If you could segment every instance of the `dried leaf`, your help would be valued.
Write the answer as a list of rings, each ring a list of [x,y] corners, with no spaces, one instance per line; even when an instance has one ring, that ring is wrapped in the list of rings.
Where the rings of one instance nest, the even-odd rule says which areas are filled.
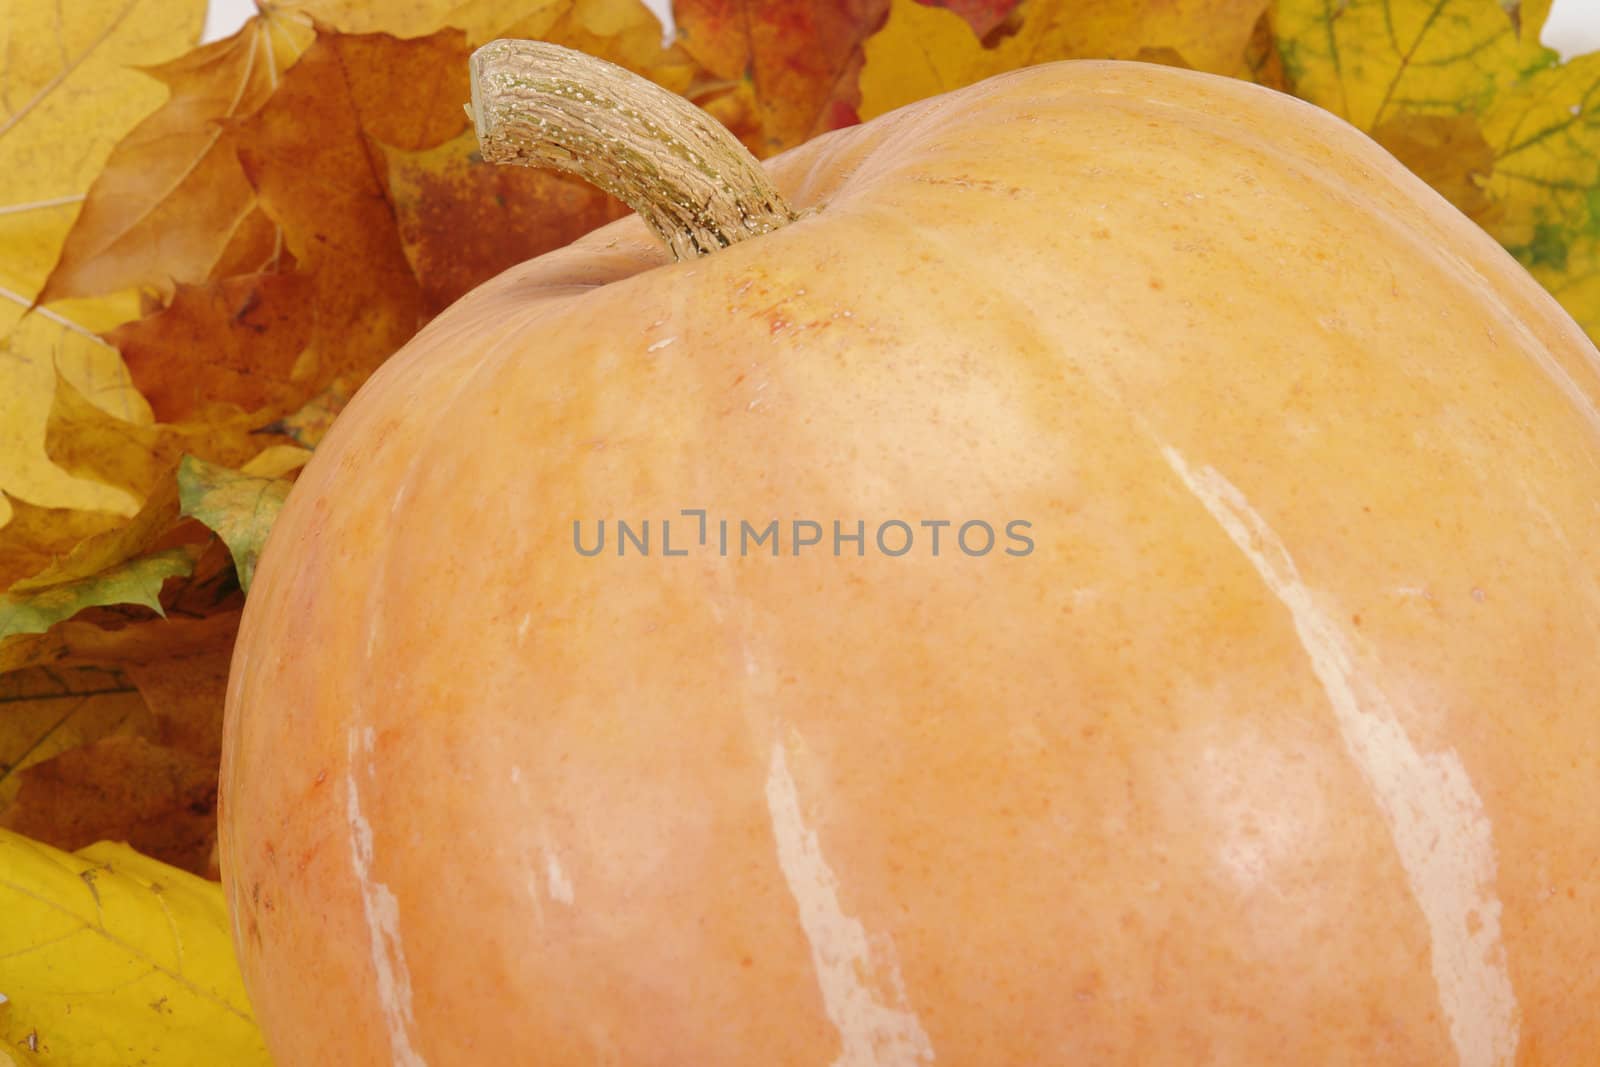
[[[312,454],[310,449],[296,445],[274,445],[264,450],[240,468],[241,473],[249,476],[273,479],[280,478],[298,470],[308,462]]]
[[[662,27],[655,14],[637,0],[566,0],[561,4],[535,3],[529,16],[507,26],[502,36],[545,39],[611,61],[683,96],[693,83],[706,75],[686,49],[663,41]]]
[[[151,620],[108,630],[80,621],[65,623],[44,636],[0,642],[0,664],[17,641],[35,641],[34,652],[48,654],[53,661],[0,677],[0,764],[0,802],[0,824],[57,847],[72,848],[103,838],[125,840],[158,859],[201,873],[210,869],[214,839],[214,798],[227,676],[239,615],[235,609],[202,620]]]
[[[1289,93],[1291,89],[1279,50],[1273,26],[1272,11],[1270,7],[1258,21],[1246,46],[1245,59],[1249,80],[1281,92]]]
[[[155,548],[180,517],[176,480],[167,480],[153,492],[138,513],[128,522],[86,537],[45,566],[12,583],[7,592],[21,592],[91,578]]]
[[[104,839],[120,840],[161,861],[195,873],[206,873],[214,843],[218,757],[160,744],[146,737],[115,733],[30,766],[20,773],[16,798],[0,817],[0,826],[58,848],[73,849]]]
[[[263,428],[261,432],[282,434],[307,449],[315,449],[332,425],[333,421],[349,401],[352,391],[344,380],[336,380],[329,388],[318,394],[297,411]]]
[[[1159,62],[1238,77],[1248,73],[1247,56],[1256,27],[1266,12],[1268,0],[1034,0],[1018,9],[1019,19],[993,47],[986,47],[968,24],[950,12],[906,0],[893,0],[888,21],[865,45],[866,65],[860,77],[862,118],[870,118],[911,102],[971,84],[1004,71],[1061,59],[1110,58]]]
[[[1485,139],[1476,118],[1468,114],[1445,115],[1407,113],[1396,114],[1372,132],[1373,137],[1411,170],[1481,225],[1487,222],[1493,210],[1493,202],[1485,186],[1495,167],[1495,151]]]
[[[676,0],[674,12],[682,47],[737,99],[712,112],[733,125],[747,145],[763,157],[792,147],[821,133],[857,122],[861,97],[856,84],[864,60],[863,45],[882,23],[889,8],[887,0],[846,0],[825,4],[798,0]],[[925,9],[906,0],[962,27],[970,37],[973,31],[956,14],[936,9]]]
[[[240,227],[253,219],[255,194],[238,163],[228,120],[250,115],[268,98],[282,75],[309,42],[313,34],[295,21],[256,17],[233,36],[146,71],[168,88],[168,101],[119,142],[92,186],[40,297],[42,301],[112,292],[131,287],[170,288],[171,284],[205,281]]]
[[[116,516],[92,512],[50,512],[19,504],[21,521],[0,532],[0,546],[23,549],[3,572],[6,589],[14,594],[96,577],[154,549],[173,547],[188,540],[173,530],[180,517],[175,475],[178,459],[185,451],[197,450],[234,463],[259,451],[264,440],[232,425],[195,427],[135,425],[106,415],[61,377],[47,431],[48,458],[66,471],[144,502],[132,517],[119,524]]]
[[[87,608],[110,604],[138,604],[162,614],[160,592],[167,578],[187,577],[194,569],[195,554],[187,548],[175,548],[130,560],[93,576],[52,585],[0,594],[0,640],[13,635],[39,633]]]
[[[285,246],[281,230],[257,202],[232,231],[227,244],[211,271],[208,280],[219,281],[235,276],[262,273],[290,273],[296,269],[297,263]]]
[[[253,476],[186,455],[179,468],[178,477],[182,513],[203,523],[217,533],[228,547],[235,564],[241,586],[247,593],[260,552],[292,485],[288,478]]]
[[[118,635],[104,634],[97,643],[80,638],[79,655],[118,663],[139,690],[158,728],[154,737],[160,744],[201,757],[208,762],[214,775],[221,751],[224,704],[233,648],[241,613],[237,608],[199,620],[183,620],[187,625],[178,627],[175,620],[128,627]],[[141,654],[134,653],[141,639],[156,645]]]
[[[433,68],[463,67],[465,43],[458,32],[414,42],[321,36],[290,70],[271,99],[239,128],[240,154],[263,207],[282,228],[290,250],[313,281],[311,298],[302,302],[300,322],[272,319],[255,342],[282,350],[291,346],[275,336],[283,331],[312,337],[301,368],[306,398],[341,376],[364,377],[414,333],[425,319],[422,298],[397,235],[393,218],[358,99],[379,108],[372,123],[397,138],[451,137],[465,122],[458,100],[449,101],[456,113],[445,128],[438,95],[442,85],[458,82],[463,74],[423,75],[429,65],[412,53],[430,57]]]
[[[94,331],[111,327],[135,311],[127,298],[74,307],[75,319],[43,307],[24,316],[0,344],[0,491],[40,507],[133,514],[139,499],[120,489],[68,474],[53,462],[46,451],[46,431],[60,376],[98,407],[132,424],[150,423],[151,413],[143,398],[138,394],[118,353],[99,339]]]
[[[75,0],[70,4],[8,4],[5,30],[9,44],[0,77],[0,241],[0,335],[10,331],[40,288],[80,207],[85,192],[121,136],[161,102],[161,89],[134,66],[173,56],[195,43],[206,11],[204,0]],[[63,135],[70,130],[71,150],[64,150]]]
[[[0,1018],[6,1049],[19,1049],[31,1034],[42,1061],[85,1067],[123,1067],[131,1063],[153,1063],[168,1067],[248,1067],[271,1064],[252,1016],[232,949],[229,918],[220,886],[145,857],[120,844],[100,843],[71,855],[0,830],[0,910],[8,919],[0,928],[0,993],[8,999]]]
[[[1003,30],[1021,6],[1021,0],[921,0],[929,6],[942,8],[956,14],[969,24],[978,37],[983,38],[999,30]]]
[[[143,499],[173,478],[181,455],[190,451],[223,464],[241,464],[270,443],[251,430],[251,419],[218,408],[211,410],[207,421],[141,425],[114,417],[93,404],[64,377],[58,382],[55,399],[47,425],[46,446],[49,459],[68,473],[120,487]]]
[[[551,17],[570,6],[573,0],[388,0],[380,5],[367,0],[276,0],[261,7],[273,16],[298,18],[307,26],[313,22],[345,34],[385,33],[400,38],[414,38],[428,35],[446,27],[465,30],[469,40],[480,44],[501,35],[504,28],[529,15],[548,10]]]
[[[306,312],[316,287],[310,275],[297,272],[288,274],[247,274],[204,285],[179,287],[167,308],[114,330],[107,338],[119,349],[133,379],[159,421],[174,422],[208,417],[216,406],[233,412],[283,414],[302,400],[305,388],[295,377],[297,362],[311,340],[314,326]]]
[[[21,780],[21,771],[68,751],[116,734],[154,732],[154,723],[138,690],[122,673],[110,669],[80,667],[64,669],[39,668],[0,675],[0,813],[12,806]]]
[[[422,288],[428,313],[436,313],[482,282],[532,256],[563,247],[596,226],[624,215],[627,209],[591,185],[556,172],[486,164],[478,157],[476,133],[469,129],[439,147],[414,153],[385,147],[387,183],[405,255]]]
[[[125,516],[109,512],[40,508],[22,501],[10,503],[12,518],[0,530],[0,590],[8,589],[14,582],[39,572],[86,539],[114,531],[126,520]]]

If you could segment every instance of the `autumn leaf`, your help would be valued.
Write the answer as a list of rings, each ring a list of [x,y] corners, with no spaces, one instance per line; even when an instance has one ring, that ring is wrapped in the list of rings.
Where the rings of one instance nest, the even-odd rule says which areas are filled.
[[[39,633],[89,607],[110,604],[137,604],[161,613],[160,592],[166,579],[187,576],[194,570],[195,554],[186,548],[174,548],[129,560],[93,576],[51,585],[22,588],[27,582],[12,586],[12,591],[0,596],[0,640],[13,635]]]
[[[498,36],[545,39],[614,63],[681,95],[688,95],[694,82],[706,75],[693,56],[678,43],[663,41],[663,28],[657,17],[638,0],[569,0],[560,4],[532,4],[525,15],[507,26]]]
[[[180,517],[176,480],[176,466],[183,453],[196,450],[222,462],[243,462],[271,440],[254,435],[236,422],[200,426],[138,424],[114,418],[92,404],[62,376],[57,377],[55,401],[45,431],[47,458],[56,468],[96,487],[144,502],[129,517],[102,512],[41,509],[19,503],[17,516],[0,533],[0,589],[18,591],[91,578],[154,549],[174,547],[173,530]]]
[[[153,549],[173,527],[180,514],[176,480],[162,484],[147,500],[138,513],[125,523],[91,534],[26,577],[15,580],[8,586],[8,592],[18,592],[92,578]]]
[[[0,676],[0,824],[57,847],[76,848],[106,836],[127,841],[147,854],[195,872],[214,874],[215,792],[226,681],[239,614],[237,607],[203,618],[130,620],[104,608],[53,628],[48,634],[0,641],[0,664],[27,666]]]
[[[146,666],[157,673],[150,677],[181,680],[185,672],[170,668],[173,661],[186,661],[192,657],[222,654],[224,659],[237,632],[238,607],[203,617],[170,616],[162,620],[141,609],[97,609],[56,626],[45,634],[0,641],[0,675],[45,666],[60,669],[89,666],[113,668],[127,674],[136,674]]]
[[[1131,59],[1172,63],[1214,73],[1243,76],[1248,73],[1247,52],[1269,0],[1032,0],[1020,7],[1005,36],[988,48],[968,24],[953,13],[909,0],[893,0],[887,24],[865,44],[866,65],[860,77],[862,118],[870,118],[911,102],[965,86],[1002,72],[1055,60],[1094,58]]]
[[[216,839],[217,756],[191,752],[138,736],[117,733],[68,750],[21,771],[15,802],[0,817],[0,826],[56,847],[75,848],[106,838],[123,841],[149,855],[198,874],[207,874]]]
[[[416,152],[384,147],[385,177],[404,254],[421,287],[427,313],[438,313],[485,279],[526,260],[533,254],[565,246],[591,229],[625,214],[627,209],[591,185],[558,172],[487,165],[478,157],[476,132],[468,128],[438,147]]]
[[[255,194],[237,160],[228,122],[252,114],[267,99],[313,35],[295,19],[252,18],[236,35],[145,70],[169,92],[167,102],[133,129],[115,148],[93,185],[39,298],[44,301],[101,294],[138,286],[168,291],[173,283],[203,283],[241,228],[253,223]]]
[[[860,97],[856,84],[864,58],[863,45],[882,23],[889,9],[888,0],[841,0],[823,5],[809,0],[677,0],[674,12],[682,47],[722,84],[724,99],[709,109],[727,124],[760,156],[772,155],[829,130],[859,122]],[[958,14],[938,10],[938,14],[965,28]]]
[[[246,1067],[271,1064],[247,1002],[231,943],[231,927],[221,887],[146,857],[121,844],[99,843],[75,853],[63,852],[0,829],[0,915],[0,992],[8,1001],[0,1011],[0,1028],[7,1048],[35,1047],[41,1062],[72,1064],[76,1067],[123,1067],[131,1063],[157,1063],[165,1067]]]
[[[1443,114],[1480,113],[1492,102],[1503,82],[1532,57],[1543,63],[1542,49],[1521,42],[1511,19],[1496,0],[1438,0],[1425,4],[1400,4],[1387,0],[1346,0],[1332,19],[1321,0],[1276,0],[1274,13],[1279,49],[1296,94],[1342,116],[1366,131],[1403,112]]]
[[[241,588],[248,592],[257,560],[273,523],[287,498],[292,481],[278,474],[256,474],[233,470],[186,455],[179,468],[178,477],[182,514],[196,519],[215,531],[228,547],[235,564]]]
[[[1021,6],[1022,0],[922,0],[929,6],[945,9],[961,17],[981,39],[1008,26],[1008,22]]]
[[[1596,342],[1600,344],[1600,53],[1533,70],[1501,93],[1481,122],[1483,137],[1494,154],[1494,166],[1483,186],[1492,206],[1484,212],[1484,225],[1550,290]]]
[[[177,463],[185,452],[196,452],[221,463],[243,463],[271,442],[239,419],[197,424],[140,424],[117,419],[95,406],[61,375],[45,433],[47,457],[58,469],[91,483],[143,501],[134,514],[116,523],[117,517],[88,512],[55,512],[53,531],[38,524],[48,512],[30,508],[21,513],[30,521],[13,523],[0,530],[0,549],[17,552],[18,560],[45,558],[18,572],[3,565],[11,560],[0,554],[1,589],[28,588],[90,577],[158,547],[172,547],[181,540],[171,536],[180,517],[176,480]]]
[[[1565,62],[1538,43],[1538,24],[1549,5],[1506,9],[1494,0],[1442,0],[1430,5],[1398,5],[1379,0],[1348,0],[1335,20],[1314,0],[1278,0],[1273,12],[1285,69],[1295,93],[1344,117],[1365,130],[1499,240],[1546,286],[1593,338],[1600,339],[1600,53]]]
[[[308,449],[314,449],[330,429],[334,420],[349,401],[352,392],[346,381],[337,379],[329,388],[318,394],[296,411],[262,428],[261,432],[279,434]]]
[[[239,155],[267,213],[281,226],[289,247],[313,283],[301,310],[310,325],[304,383],[307,397],[342,375],[366,375],[408,339],[425,320],[421,293],[399,240],[370,137],[385,143],[421,149],[453,136],[466,120],[459,107],[464,91],[465,41],[459,33],[445,33],[416,42],[320,35],[286,76],[271,99],[239,128]],[[277,331],[304,328],[290,321],[268,323],[260,339],[274,343]]]
[[[160,87],[134,67],[171,57],[191,46],[198,37],[206,8],[203,0],[77,0],[70,4],[8,4],[4,66],[0,73],[0,246],[0,335],[9,332],[30,304],[53,264],[90,184],[121,136],[161,102]],[[70,131],[70,144],[64,143],[63,131]]]
[[[126,520],[124,516],[110,512],[41,508],[19,501],[11,504],[11,518],[0,530],[0,590],[7,589],[16,581],[38,573],[85,540],[115,531]]]
[[[95,405],[131,424],[147,423],[152,419],[147,403],[134,387],[119,353],[96,335],[96,329],[108,329],[135,313],[136,304],[128,298],[99,301],[74,308],[75,318],[42,307],[24,316],[0,342],[0,493],[43,507],[132,514],[140,501],[123,490],[69,474],[53,463],[46,451],[46,430],[60,378],[64,378]],[[10,507],[0,503],[0,525],[10,518]]]
[[[66,472],[122,488],[144,500],[174,476],[179,459],[187,451],[224,464],[241,464],[273,442],[263,439],[245,416],[213,408],[208,419],[191,422],[157,423],[127,421],[106,413],[62,376],[57,383],[56,395],[46,427],[46,450],[50,460]]]
[[[295,18],[308,27],[314,23],[343,34],[388,34],[402,39],[427,36],[446,28],[463,29],[475,43],[483,43],[498,35],[503,28],[529,13],[548,12],[551,19],[571,6],[572,0],[390,0],[380,5],[367,0],[273,0],[259,5],[266,14],[278,19]]]
[[[23,770],[74,749],[122,732],[143,732],[154,728],[144,701],[135,686],[119,671],[93,667],[58,669],[42,667],[0,675],[0,812],[9,808],[15,800]]]
[[[180,285],[167,307],[108,333],[108,338],[120,351],[133,381],[161,422],[178,422],[205,417],[219,407],[230,412],[284,414],[303,398],[306,385],[296,377],[298,362],[313,335],[313,319],[305,312],[314,299],[315,282],[307,273],[248,273],[205,285]]]

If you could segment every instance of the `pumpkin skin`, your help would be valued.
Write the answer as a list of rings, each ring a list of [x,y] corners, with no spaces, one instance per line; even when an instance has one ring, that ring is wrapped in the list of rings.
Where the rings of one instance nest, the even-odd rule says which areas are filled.
[[[363,387],[303,473],[261,558],[232,665],[222,781],[222,857],[244,975],[273,1056],[289,1064],[1558,1064],[1600,1063],[1600,510],[1600,359],[1570,319],[1498,246],[1360,134],[1322,111],[1253,86],[1161,67],[1085,62],[1026,69],[817,140],[766,165],[802,219],[697,261],[674,263],[634,217],[496,277],[440,316]],[[867,552],[667,557],[574,552],[573,520],[678,518],[684,507],[735,520],[867,520]],[[888,518],[1032,522],[1030,556],[940,554],[882,555],[871,530]]]

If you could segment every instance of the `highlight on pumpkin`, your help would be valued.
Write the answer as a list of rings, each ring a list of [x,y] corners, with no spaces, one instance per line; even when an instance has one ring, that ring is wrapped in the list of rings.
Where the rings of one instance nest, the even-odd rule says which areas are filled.
[[[205,42],[206,0],[20,1],[9,14],[0,195],[0,895],[0,1059],[24,1064],[629,1063],[1600,1063],[1600,943],[1595,588],[1600,309],[1600,54],[1583,50],[1575,0],[1067,4],[1065,0],[730,5],[697,0],[277,1]]]

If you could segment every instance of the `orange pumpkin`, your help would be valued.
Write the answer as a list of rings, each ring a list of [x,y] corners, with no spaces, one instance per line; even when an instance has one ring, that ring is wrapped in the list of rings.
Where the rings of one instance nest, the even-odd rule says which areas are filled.
[[[597,103],[590,164],[648,213],[726,216],[713,254],[676,261],[636,216],[505,273],[441,315],[362,389],[296,485],[260,563],[232,668],[223,774],[223,859],[244,973],[270,1047],[282,1064],[1462,1064],[1600,1064],[1600,358],[1574,324],[1502,249],[1359,133],[1324,112],[1255,86],[1152,65],[1082,62],[1031,68],[823,137],[765,165],[798,219],[736,161],[660,140],[658,152],[758,203],[727,211],[603,133],[649,108]],[[478,120],[515,119],[514,90],[518,45],[490,46]]]

